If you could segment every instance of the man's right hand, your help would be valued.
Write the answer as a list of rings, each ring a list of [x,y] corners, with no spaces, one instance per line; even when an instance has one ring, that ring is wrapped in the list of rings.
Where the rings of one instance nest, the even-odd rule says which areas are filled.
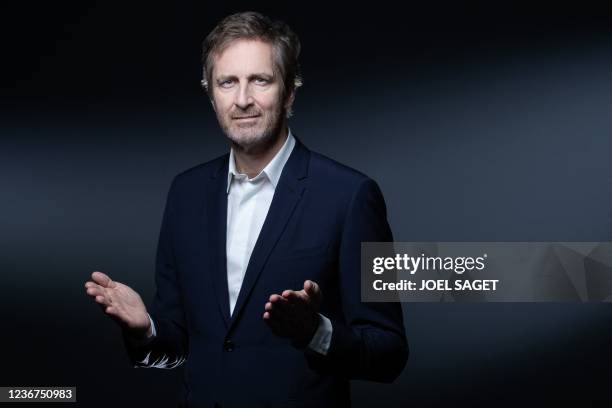
[[[85,283],[86,292],[90,296],[101,306],[102,310],[114,320],[123,328],[127,330],[134,339],[146,339],[152,335],[151,323],[145,306],[139,294],[128,286],[119,282],[111,280],[111,278],[104,273],[96,271],[92,273],[91,278],[92,280]]]

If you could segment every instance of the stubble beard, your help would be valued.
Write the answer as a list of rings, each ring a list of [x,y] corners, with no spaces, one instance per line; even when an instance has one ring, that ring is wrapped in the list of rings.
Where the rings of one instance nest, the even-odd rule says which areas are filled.
[[[234,113],[228,114],[223,118],[218,118],[221,128],[232,144],[233,147],[241,150],[247,153],[265,149],[273,144],[279,136],[284,122],[283,120],[285,111],[281,103],[279,107],[272,113],[266,116],[257,111],[246,112],[238,114]],[[250,116],[254,114],[263,115],[259,117],[260,124],[255,126],[251,124],[240,124],[232,119],[233,116]]]

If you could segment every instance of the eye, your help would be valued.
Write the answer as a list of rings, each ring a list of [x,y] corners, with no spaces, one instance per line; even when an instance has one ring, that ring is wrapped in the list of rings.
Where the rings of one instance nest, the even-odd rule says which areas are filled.
[[[256,84],[261,85],[265,85],[269,83],[270,82],[266,79],[262,78],[256,78],[255,81]]]
[[[223,88],[227,88],[230,87],[233,81],[230,79],[226,79],[228,80],[223,80],[219,82],[218,83],[219,86]]]

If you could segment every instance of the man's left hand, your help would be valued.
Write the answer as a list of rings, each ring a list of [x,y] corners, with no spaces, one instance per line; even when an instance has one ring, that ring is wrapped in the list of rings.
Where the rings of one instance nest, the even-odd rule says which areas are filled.
[[[305,280],[303,289],[298,291],[290,290],[285,290],[280,294],[272,294],[265,306],[265,310],[263,318],[273,332],[275,334],[281,337],[290,338],[295,345],[299,347],[306,347],[311,340],[318,327],[319,321],[318,311],[321,303],[322,293],[317,283],[310,280]]]

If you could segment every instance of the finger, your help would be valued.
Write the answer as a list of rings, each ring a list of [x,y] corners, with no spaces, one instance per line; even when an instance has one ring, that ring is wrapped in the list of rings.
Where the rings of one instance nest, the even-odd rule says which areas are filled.
[[[275,324],[279,324],[280,322],[279,317],[280,319],[280,313],[279,315],[278,311],[272,310],[265,310],[263,316],[264,314],[264,319],[265,319]]]
[[[288,302],[289,303],[294,306],[298,305],[302,305],[308,302],[308,298],[307,294],[303,291],[284,291],[283,294],[283,298],[285,298]]]
[[[264,307],[264,310],[272,313],[276,318],[276,320],[283,321],[289,319],[291,315],[291,311],[292,307],[287,300],[281,297],[280,299],[274,298],[270,298],[274,300],[266,303]]]
[[[104,296],[105,294],[102,288],[97,285],[94,288],[93,286],[86,289],[86,293],[91,296],[97,296],[99,295]]]
[[[106,314],[110,315],[112,317],[119,317],[120,312],[119,311],[116,307],[112,306],[104,306],[104,310]]]
[[[274,300],[274,302],[267,302],[264,307],[264,314],[267,313],[267,319],[275,324],[275,328],[279,330],[284,331],[288,326],[290,322],[294,317],[293,308],[289,304],[286,299],[279,300],[275,297],[279,295],[274,295],[276,296],[270,298]]]
[[[110,302],[102,295],[98,295],[96,296],[95,297],[95,301],[100,304],[102,305],[109,306],[110,304]]]
[[[291,307],[287,299],[279,295],[275,294],[270,297],[271,309],[275,310],[275,312],[279,315],[281,319],[287,319],[286,314],[290,312],[289,308]]]
[[[276,304],[287,303],[287,298],[286,300],[283,296],[276,294],[274,294],[269,297],[269,301]]]
[[[112,306],[107,306],[99,305],[101,306],[104,313],[115,322],[121,326],[125,326],[125,321],[121,318],[120,313],[117,309]]]
[[[280,316],[282,313],[283,307],[280,303],[276,302],[267,302],[264,306],[264,312],[268,312],[271,315],[275,314],[273,315]]]
[[[284,328],[284,325],[280,322],[275,314],[271,312],[264,312],[263,319],[266,324],[272,331],[275,335],[287,338],[288,334]]]
[[[85,288],[93,287],[102,289],[102,286],[96,283],[91,281],[87,281],[84,286],[85,286]]]
[[[112,288],[116,285],[115,284],[108,275],[98,271],[94,271],[91,276],[93,281],[103,287],[108,288]]]
[[[277,319],[272,311],[265,311],[263,314],[263,318],[266,323],[270,326],[275,328],[275,329],[279,327],[279,323]]]

